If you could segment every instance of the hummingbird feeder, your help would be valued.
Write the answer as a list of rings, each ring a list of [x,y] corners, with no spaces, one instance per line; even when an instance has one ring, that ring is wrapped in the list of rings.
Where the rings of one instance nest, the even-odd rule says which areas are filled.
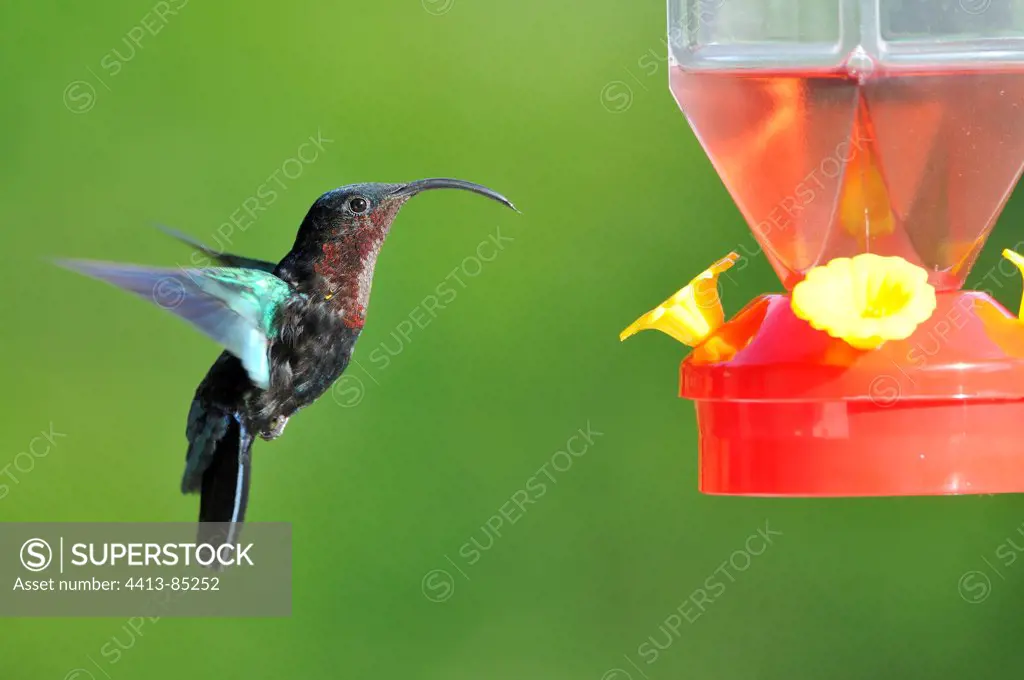
[[[732,252],[623,332],[623,339],[642,329],[660,329],[694,349],[682,362],[680,395],[695,402],[699,434],[700,488],[703,493],[760,496],[877,496],[1024,492],[1024,323],[985,292],[963,290],[963,284],[1024,166],[1024,8],[1012,0],[817,0],[669,0],[671,91],[755,236],[747,256],[764,253],[787,292],[758,296],[726,322],[716,282],[739,258]],[[1006,249],[1003,262],[985,277],[996,286],[1012,285],[1024,258]]]

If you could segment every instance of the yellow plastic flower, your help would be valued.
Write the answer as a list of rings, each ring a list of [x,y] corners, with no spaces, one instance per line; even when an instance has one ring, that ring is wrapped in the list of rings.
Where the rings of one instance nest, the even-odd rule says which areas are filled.
[[[697,346],[724,323],[724,313],[718,293],[717,284],[719,275],[733,266],[739,258],[738,253],[733,252],[716,262],[682,289],[654,309],[643,315],[620,333],[620,340],[624,340],[642,330],[656,329],[691,347]]]
[[[1009,249],[1004,249],[1002,252],[1003,257],[1007,259],[1017,266],[1024,276],[1024,257]],[[1024,317],[1024,293],[1022,293],[1022,298],[1018,314],[1018,318]]]
[[[886,341],[905,339],[913,333],[919,324],[927,320],[936,308],[935,290],[928,282],[928,271],[899,257],[885,257],[868,253],[849,258],[838,258],[811,270],[804,279],[794,287],[791,302],[794,313],[813,327],[846,342],[855,348],[867,350],[876,348]]]

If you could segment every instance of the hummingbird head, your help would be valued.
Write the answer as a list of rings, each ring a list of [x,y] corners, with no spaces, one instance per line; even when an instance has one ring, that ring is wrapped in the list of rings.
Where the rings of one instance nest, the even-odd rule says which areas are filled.
[[[401,207],[410,198],[424,191],[435,189],[460,189],[480,194],[514,209],[514,205],[502,195],[484,186],[466,181],[446,178],[430,178],[407,183],[367,183],[347,185],[325,193],[313,205],[310,214],[316,213],[332,229],[340,235],[366,230],[387,230]]]
[[[399,210],[411,197],[431,189],[460,189],[486,196],[515,210],[514,205],[502,195],[484,186],[466,181],[446,178],[432,178],[405,183],[365,183],[342,186],[324,194],[313,204],[302,223],[292,250],[282,263],[282,275],[307,294],[321,294],[337,306],[351,326],[361,328],[377,258],[384,241]]]

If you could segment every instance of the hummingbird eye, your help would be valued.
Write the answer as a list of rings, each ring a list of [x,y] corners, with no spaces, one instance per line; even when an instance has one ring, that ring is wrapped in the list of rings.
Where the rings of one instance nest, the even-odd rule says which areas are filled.
[[[369,205],[367,200],[361,197],[355,197],[349,201],[349,209],[356,214],[362,214],[368,209]]]

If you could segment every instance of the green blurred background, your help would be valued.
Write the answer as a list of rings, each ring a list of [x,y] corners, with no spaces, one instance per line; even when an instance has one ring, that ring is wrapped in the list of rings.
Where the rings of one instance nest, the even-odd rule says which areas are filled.
[[[7,492],[0,500],[1,521],[192,521],[198,499],[178,495],[185,417],[193,389],[220,350],[172,316],[101,284],[52,268],[45,257],[70,256],[183,265],[189,253],[149,226],[162,221],[216,245],[218,229],[275,174],[282,185],[255,222],[230,234],[233,249],[268,260],[284,254],[308,205],[326,189],[350,182],[450,175],[487,183],[518,203],[521,217],[474,196],[441,191],[416,199],[402,212],[378,266],[368,322],[346,384],[294,420],[282,440],[257,444],[250,519],[294,523],[294,607],[291,619],[158,620],[135,635],[122,619],[7,619],[0,621],[0,678],[551,678],[556,679],[725,678],[1000,677],[1023,662],[1024,566],[997,561],[1009,540],[1023,546],[1024,506],[1015,496],[915,499],[783,500],[704,497],[697,492],[693,407],[675,397],[681,346],[656,333],[619,345],[618,331],[738,243],[753,248],[749,233],[669,95],[664,60],[665,10],[661,2],[420,0],[283,3],[124,1],[74,6],[47,0],[0,6],[5,94],[0,116],[0,239],[6,252],[0,450]],[[729,312],[779,283],[760,258],[722,288]],[[1022,203],[1013,199],[971,280],[992,269],[1001,248],[1019,241]],[[556,481],[496,533],[485,527],[546,465]],[[26,472],[9,467],[33,437],[50,428],[65,436]],[[692,623],[672,618],[710,576],[725,587]],[[424,299],[445,282],[458,293],[437,315],[408,329]],[[568,470],[557,452],[587,424],[598,435]],[[957,584],[974,569],[991,579],[991,597],[968,603]],[[768,522],[774,544],[749,564],[732,556]],[[318,131],[326,142],[313,162],[295,161],[300,146]],[[995,295],[1015,309],[1020,282],[1003,276]],[[479,244],[500,233],[503,247],[489,262],[476,256]],[[113,644],[123,652],[115,663],[100,651]]]

